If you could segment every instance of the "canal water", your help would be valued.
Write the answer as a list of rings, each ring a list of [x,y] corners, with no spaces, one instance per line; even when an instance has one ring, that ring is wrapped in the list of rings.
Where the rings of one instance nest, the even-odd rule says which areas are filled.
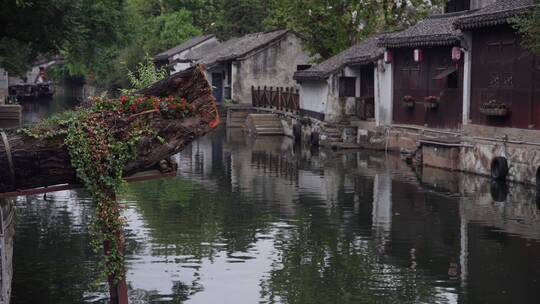
[[[362,151],[341,153],[297,147],[289,138],[273,137],[250,138],[242,133],[222,128],[200,139],[176,156],[179,166],[177,177],[127,184],[119,196],[126,219],[127,277],[132,303],[486,303],[540,303],[540,212],[535,190],[524,186],[492,184],[485,178],[430,169],[413,170],[395,155]],[[19,197],[16,202],[12,295],[12,303],[106,303],[108,294],[105,284],[95,286],[99,260],[92,254],[88,229],[94,206],[85,190],[72,190],[37,196]]]

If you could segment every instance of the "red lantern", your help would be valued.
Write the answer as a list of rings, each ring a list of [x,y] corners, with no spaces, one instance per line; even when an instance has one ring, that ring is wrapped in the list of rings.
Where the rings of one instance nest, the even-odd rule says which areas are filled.
[[[390,50],[386,50],[384,53],[384,61],[387,65],[388,64],[392,63],[392,58],[393,60],[392,53]]]
[[[413,54],[413,56],[414,62],[419,63],[421,63],[423,60],[423,53],[421,49],[414,49]]]
[[[457,62],[461,60],[461,48],[456,46],[452,48],[452,61]]]

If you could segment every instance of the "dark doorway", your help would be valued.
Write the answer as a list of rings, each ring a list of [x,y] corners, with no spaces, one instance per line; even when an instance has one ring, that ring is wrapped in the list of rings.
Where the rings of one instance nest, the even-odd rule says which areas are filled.
[[[212,78],[213,94],[216,99],[217,102],[220,103],[223,101],[223,74],[221,73],[212,73]]]

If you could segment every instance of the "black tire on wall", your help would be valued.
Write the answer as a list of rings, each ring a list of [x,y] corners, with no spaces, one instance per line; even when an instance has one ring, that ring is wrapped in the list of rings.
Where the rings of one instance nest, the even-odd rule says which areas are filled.
[[[538,167],[536,171],[536,186],[538,191],[540,192],[540,167]]]
[[[505,181],[509,171],[507,159],[503,157],[497,157],[492,160],[491,165],[491,175],[492,179],[499,181]]]

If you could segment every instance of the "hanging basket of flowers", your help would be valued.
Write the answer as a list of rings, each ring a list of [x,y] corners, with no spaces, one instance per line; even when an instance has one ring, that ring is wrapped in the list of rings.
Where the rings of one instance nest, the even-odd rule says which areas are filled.
[[[508,106],[504,103],[494,99],[487,102],[482,103],[480,107],[480,113],[487,116],[496,117],[505,117],[509,115],[509,110]]]
[[[415,104],[415,100],[412,96],[408,95],[407,95],[403,97],[402,103],[403,107],[410,109],[414,108]]]
[[[440,99],[440,97],[436,96],[426,96],[424,99],[424,105],[426,109],[435,109],[439,107]]]

